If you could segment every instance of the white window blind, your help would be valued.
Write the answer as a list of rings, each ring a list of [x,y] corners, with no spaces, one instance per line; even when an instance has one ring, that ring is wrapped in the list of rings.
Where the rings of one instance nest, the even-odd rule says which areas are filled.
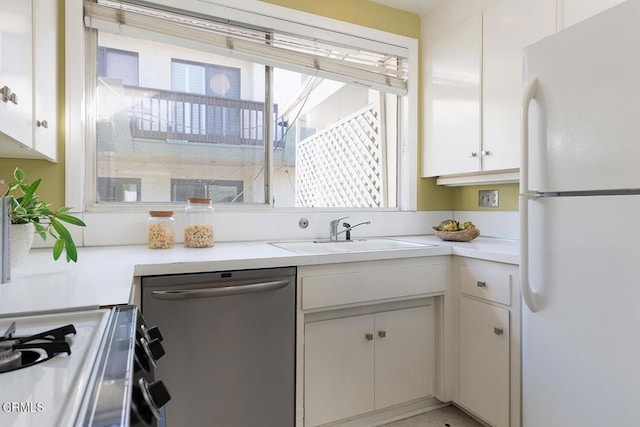
[[[168,42],[299,72],[330,78],[347,83],[353,83],[400,95],[407,94],[407,64],[404,58],[382,52],[376,52],[309,39],[298,35],[284,34],[268,29],[247,28],[227,22],[221,22],[199,16],[190,16],[183,12],[159,10],[124,1],[97,0],[98,2],[84,1],[84,24],[91,28],[127,35]]]

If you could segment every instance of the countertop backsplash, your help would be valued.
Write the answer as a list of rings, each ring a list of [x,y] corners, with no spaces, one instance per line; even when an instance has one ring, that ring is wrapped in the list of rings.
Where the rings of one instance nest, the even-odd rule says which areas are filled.
[[[459,221],[472,221],[480,230],[482,236],[517,240],[519,236],[519,212],[505,211],[492,212],[482,211],[426,211],[404,212],[378,212],[338,210],[329,212],[250,212],[237,212],[219,210],[215,212],[215,242],[279,241],[284,240],[305,240],[323,238],[328,238],[330,220],[348,216],[347,221],[352,224],[367,221],[372,223],[356,228],[352,233],[352,238],[432,234],[431,227],[448,218],[453,218]],[[146,230],[148,213],[144,212],[131,213],[111,212],[98,213],[90,212],[81,216],[88,226],[84,228],[75,228],[71,231],[79,247],[134,245],[146,244]],[[176,243],[182,242],[182,230],[184,226],[183,212],[176,210],[175,217]],[[45,242],[37,238],[34,242],[34,247],[49,247],[54,243],[50,238]],[[308,220],[308,228],[300,228],[299,222],[302,217]]]
[[[519,227],[519,212],[515,211],[499,211],[495,212],[485,211],[453,211],[453,218],[459,222],[472,221],[480,231],[482,236],[489,237],[518,240],[520,232]]]

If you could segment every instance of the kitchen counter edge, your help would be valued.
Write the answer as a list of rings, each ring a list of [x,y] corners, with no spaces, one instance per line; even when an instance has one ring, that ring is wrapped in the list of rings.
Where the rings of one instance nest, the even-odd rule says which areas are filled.
[[[432,235],[418,236],[396,236],[387,238],[431,245],[408,249],[307,255],[295,253],[272,245],[267,242],[238,242],[220,243],[211,248],[196,249],[179,246],[165,250],[153,250],[143,246],[91,247],[79,248],[78,264],[52,260],[50,249],[33,249],[23,264],[12,271],[11,282],[0,285],[0,317],[22,314],[72,310],[129,303],[132,299],[132,290],[139,277],[153,275],[193,273],[199,272],[327,264],[390,259],[456,255],[512,264],[519,264],[518,242],[514,240],[480,237],[470,242],[445,242]]]

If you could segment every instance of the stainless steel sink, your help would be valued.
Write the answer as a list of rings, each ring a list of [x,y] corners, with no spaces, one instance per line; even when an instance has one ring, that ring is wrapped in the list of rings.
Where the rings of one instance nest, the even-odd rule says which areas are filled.
[[[294,252],[304,254],[320,254],[343,253],[393,250],[414,249],[435,246],[435,245],[380,238],[372,238],[370,239],[361,239],[346,241],[333,241],[327,240],[305,241],[279,242],[271,242],[270,244],[274,246]]]

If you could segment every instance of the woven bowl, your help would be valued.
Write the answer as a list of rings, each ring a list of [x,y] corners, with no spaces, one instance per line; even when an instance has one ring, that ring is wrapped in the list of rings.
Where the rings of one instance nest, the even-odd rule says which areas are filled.
[[[435,235],[441,239],[445,241],[453,241],[466,242],[470,241],[474,239],[480,235],[480,230],[476,228],[472,228],[453,232],[447,231],[440,231],[437,226],[433,226],[432,228]]]

